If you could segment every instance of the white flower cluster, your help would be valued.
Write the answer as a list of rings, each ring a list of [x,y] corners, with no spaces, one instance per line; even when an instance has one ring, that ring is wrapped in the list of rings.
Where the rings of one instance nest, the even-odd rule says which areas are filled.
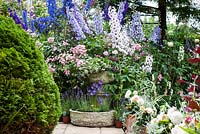
[[[185,134],[183,130],[179,127],[181,126],[183,127],[186,125],[182,122],[184,121],[184,117],[182,113],[179,111],[178,111],[176,107],[174,107],[170,108],[167,112],[167,114],[164,113],[166,112],[162,112],[158,115],[157,116],[157,117],[151,120],[150,124],[148,124],[148,131],[153,131],[151,132],[155,131],[155,129],[151,127],[155,126],[154,127],[156,126],[153,124],[158,124],[162,122],[163,121],[170,120],[171,122],[170,124],[172,128],[173,124],[174,126],[171,130],[171,134]],[[158,133],[162,133],[162,128],[161,131]]]
[[[184,61],[184,48],[185,47],[181,46],[179,47],[178,60],[180,63],[183,59]]]
[[[135,103],[139,105],[141,111],[146,113],[150,114],[154,113],[154,110],[150,107],[146,107],[145,104],[145,99],[143,99],[143,97],[138,95],[138,92],[136,91],[135,90],[132,94],[132,91],[128,90],[125,95],[125,99],[126,98],[130,100],[130,103]],[[131,96],[132,95],[134,96]]]
[[[150,72],[150,74],[152,70],[153,56],[148,55],[147,57],[146,55],[146,59],[144,65],[142,66],[142,70],[146,72]]]
[[[130,38],[127,35],[127,33],[125,29],[123,29],[118,18],[118,15],[115,8],[113,7],[109,7],[109,11],[108,14],[110,18],[111,18],[109,22],[110,28],[110,33],[108,35],[108,40],[110,44],[113,47],[111,48],[115,48],[120,52],[126,55],[131,54],[129,55],[133,55],[134,51],[133,44],[132,46]]]

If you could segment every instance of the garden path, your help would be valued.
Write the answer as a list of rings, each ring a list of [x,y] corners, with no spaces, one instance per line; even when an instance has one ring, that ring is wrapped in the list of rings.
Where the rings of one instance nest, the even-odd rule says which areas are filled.
[[[121,129],[110,127],[97,128],[83,127],[74,126],[70,124],[68,124],[58,123],[58,124],[55,129],[54,128],[53,134],[123,134],[123,130]]]

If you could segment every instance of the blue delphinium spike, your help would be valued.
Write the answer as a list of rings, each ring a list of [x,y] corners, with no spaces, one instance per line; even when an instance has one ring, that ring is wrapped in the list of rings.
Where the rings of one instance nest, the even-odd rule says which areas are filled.
[[[74,6],[74,10],[73,11],[75,18],[77,21],[79,25],[82,29],[82,31],[88,34],[92,34],[92,32],[89,28],[85,20],[83,15],[76,6]]]
[[[110,19],[109,15],[108,14],[109,5],[110,4],[106,3],[103,11],[103,16],[105,20],[109,21]]]
[[[79,40],[87,38],[86,37],[83,32],[76,19],[73,13],[70,13],[69,16],[70,20],[69,18],[69,23],[70,23],[73,29],[73,30],[76,34],[76,39]]]
[[[92,3],[92,0],[87,0],[85,7],[85,9],[87,12],[90,8]]]
[[[134,39],[137,40],[141,41],[144,40],[144,35],[141,22],[140,20],[140,16],[137,12],[136,14],[132,16],[132,20],[131,24],[129,28],[129,37],[130,35],[132,38],[132,35]]]
[[[94,17],[95,27],[95,32],[97,35],[102,33],[103,31],[103,19],[101,13],[97,12],[99,13],[96,13]]]
[[[22,12],[22,16],[24,24],[26,28],[27,29],[28,29],[28,25],[27,14],[27,10],[23,10]]]
[[[157,27],[154,27],[153,31],[149,39],[151,41],[158,45],[159,45],[161,38],[161,30],[159,26],[155,26]]]
[[[48,13],[51,17],[55,17],[55,14],[57,9],[56,0],[46,0],[46,4],[48,9]]]

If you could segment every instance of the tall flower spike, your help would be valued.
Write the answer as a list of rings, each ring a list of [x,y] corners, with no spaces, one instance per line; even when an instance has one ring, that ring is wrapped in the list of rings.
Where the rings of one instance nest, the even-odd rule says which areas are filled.
[[[118,18],[120,22],[120,24],[123,24],[125,15],[128,9],[128,2],[126,1],[122,2],[120,2],[118,12]]]
[[[22,16],[24,24],[26,28],[27,29],[28,29],[28,25],[27,14],[27,10],[23,10],[22,12]]]
[[[155,44],[159,45],[161,38],[161,30],[159,26],[156,26],[153,31],[149,40],[154,42]]]
[[[87,11],[90,9],[92,2],[92,0],[87,0],[85,8],[86,12]]]
[[[70,18],[69,22],[72,26],[73,30],[76,34],[76,39],[79,40],[87,38],[86,37],[83,32],[80,26],[79,25],[79,24],[76,19],[73,13],[69,13],[69,18]]]
[[[46,2],[48,10],[48,14],[52,17],[54,17],[57,9],[56,0],[46,0]]]
[[[109,8],[109,4],[107,3],[106,2],[105,7],[103,11],[103,16],[105,20],[109,21],[110,19],[109,15],[108,14]]]
[[[73,10],[74,14],[75,17],[79,25],[82,29],[83,32],[90,34],[92,34],[92,32],[89,28],[84,18],[83,13],[82,15],[76,6],[75,5],[73,9],[75,10]]]
[[[135,40],[139,40],[140,41],[144,40],[144,36],[142,26],[140,19],[140,16],[137,12],[136,14],[132,16],[132,20],[131,24],[129,28],[129,35],[134,37]]]
[[[94,17],[95,27],[95,33],[97,34],[101,34],[103,31],[103,22],[102,13],[98,12],[97,12]]]

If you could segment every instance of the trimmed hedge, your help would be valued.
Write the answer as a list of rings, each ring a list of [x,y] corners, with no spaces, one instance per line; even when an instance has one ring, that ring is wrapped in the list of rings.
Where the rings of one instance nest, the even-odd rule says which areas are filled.
[[[55,83],[52,76],[49,71],[42,54],[39,49],[35,46],[35,42],[31,38],[20,26],[15,24],[11,18],[0,16],[0,133],[17,134],[22,133],[45,134],[51,133],[59,118],[61,114],[60,97],[59,89]]]

